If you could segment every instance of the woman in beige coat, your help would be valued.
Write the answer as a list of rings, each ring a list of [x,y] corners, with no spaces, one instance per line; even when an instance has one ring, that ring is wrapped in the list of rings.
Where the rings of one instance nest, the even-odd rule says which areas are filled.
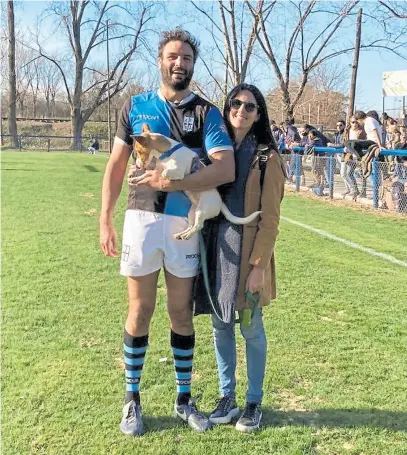
[[[217,314],[212,315],[215,349],[219,376],[221,397],[217,401],[217,405],[210,417],[211,423],[222,424],[228,423],[240,413],[235,396],[236,345],[234,329],[234,315],[236,310],[242,315],[245,308],[249,310],[249,323],[240,322],[240,330],[246,341],[248,388],[245,407],[236,425],[236,429],[248,433],[259,428],[262,415],[261,409],[267,350],[267,344],[262,319],[262,307],[269,304],[276,296],[276,282],[274,252],[280,217],[280,204],[283,197],[285,176],[282,162],[271,132],[264,97],[256,87],[246,84],[240,84],[231,91],[227,98],[224,111],[225,124],[234,143],[236,170],[236,181],[219,188],[223,200],[235,216],[245,216],[257,210],[262,210],[260,217],[248,225],[238,226],[230,223],[222,215],[212,224],[211,235],[207,240],[207,259],[211,299],[215,301],[222,319]],[[196,305],[207,298],[201,288],[199,296],[195,295]],[[252,295],[258,302],[253,304]]]

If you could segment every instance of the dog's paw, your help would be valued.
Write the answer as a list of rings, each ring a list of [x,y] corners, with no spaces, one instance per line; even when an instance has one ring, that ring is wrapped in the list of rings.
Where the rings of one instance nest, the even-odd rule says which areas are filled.
[[[180,180],[184,178],[184,176],[179,170],[175,169],[164,169],[162,172],[162,176],[164,179],[171,180]]]

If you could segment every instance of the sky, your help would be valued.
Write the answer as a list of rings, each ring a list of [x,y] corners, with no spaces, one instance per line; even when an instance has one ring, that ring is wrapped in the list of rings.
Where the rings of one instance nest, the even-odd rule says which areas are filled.
[[[363,110],[375,109],[379,111],[382,111],[382,72],[403,70],[407,70],[407,61],[387,52],[370,51],[368,52],[361,52],[360,56],[356,100],[356,107]],[[20,27],[30,27],[34,25],[37,17],[45,8],[48,2],[30,0],[32,1],[19,1],[19,6],[15,9],[16,21]],[[402,106],[402,97],[387,97],[385,100],[385,110],[390,114],[397,115]],[[338,63],[346,68],[350,68],[347,72],[349,79],[351,75],[351,66],[353,58],[352,54],[346,56],[342,56],[337,59]],[[172,1],[170,4],[172,10],[179,13],[182,9],[184,1]],[[192,24],[188,28],[188,20],[183,20],[184,27],[194,33],[198,33],[196,24]],[[368,28],[368,26],[364,26],[362,33],[370,34],[373,30]],[[52,46],[58,46],[58,39],[49,41]]]

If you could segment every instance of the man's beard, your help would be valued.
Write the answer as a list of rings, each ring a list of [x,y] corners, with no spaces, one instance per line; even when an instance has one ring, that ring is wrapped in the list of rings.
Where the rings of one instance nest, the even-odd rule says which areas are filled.
[[[170,69],[162,68],[161,70],[162,80],[164,84],[172,88],[176,91],[181,91],[187,89],[192,79],[193,75],[193,70],[189,71],[184,70],[185,72],[184,79],[181,81],[175,82],[173,81],[171,75],[172,77],[171,71]]]

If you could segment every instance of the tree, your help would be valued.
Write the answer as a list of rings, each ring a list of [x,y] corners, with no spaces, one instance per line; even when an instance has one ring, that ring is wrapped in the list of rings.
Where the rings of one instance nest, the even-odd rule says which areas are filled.
[[[321,3],[315,0],[296,2],[280,2],[274,1],[266,4],[263,0],[259,0],[256,9],[248,2],[246,2],[253,16],[258,19],[260,27],[257,37],[259,43],[273,71],[282,94],[285,114],[289,119],[293,118],[295,109],[299,102],[313,70],[323,63],[354,50],[354,43],[349,44],[345,38],[346,27],[354,23],[354,10],[360,0],[353,0],[342,2]],[[405,58],[405,47],[403,47],[402,36],[398,33],[391,34],[389,30],[384,34],[382,29],[380,38],[369,40],[360,45],[361,50],[387,50]],[[288,38],[285,46],[279,41],[285,34]],[[267,13],[273,19],[268,21],[265,17],[265,8],[268,8]],[[279,49],[286,47],[284,56],[278,53]],[[298,81],[298,77],[300,81],[299,85],[292,86],[292,80]],[[277,23],[280,16],[285,23]],[[270,15],[270,7],[273,7],[273,16]],[[373,14],[369,16],[377,21]]]
[[[389,1],[387,0],[386,2],[383,1],[379,1],[379,4],[382,6],[384,10],[388,12],[393,16],[397,18],[403,19],[407,19],[407,5],[405,1],[401,2],[400,1],[396,2]]]
[[[145,35],[146,24],[152,19],[156,6],[152,3],[137,2],[131,3],[91,2],[87,0],[72,0],[68,2],[53,2],[50,12],[56,19],[61,31],[65,33],[68,40],[69,57],[58,57],[47,53],[39,39],[37,41],[39,55],[54,63],[60,72],[67,99],[70,107],[73,139],[71,146],[76,149],[81,147],[82,130],[85,123],[96,109],[118,93],[126,86],[127,82],[124,76],[132,58],[142,45],[149,47]],[[117,51],[109,73],[100,72],[92,60],[95,51],[106,44],[107,20],[109,20],[109,42],[121,45],[121,50]],[[119,11],[126,14],[126,19],[125,23],[118,21]],[[74,62],[73,78],[69,78],[72,71],[69,61]],[[116,11],[117,15],[113,16]]]
[[[249,12],[246,4],[242,2],[237,2],[233,0],[225,1],[218,0],[216,3],[217,7],[217,14],[214,10],[216,4],[211,2],[203,5],[193,1],[190,2],[200,14],[200,23],[202,27],[202,15],[205,19],[204,26],[213,38],[212,45],[207,47],[205,55],[200,56],[210,78],[202,85],[195,81],[197,90],[205,96],[209,93],[214,93],[217,99],[221,93],[224,99],[229,90],[234,86],[245,81],[248,75],[250,61],[252,56],[257,35],[258,23],[257,15],[248,23]],[[267,7],[263,13],[267,14]],[[222,75],[216,74],[219,70]]]
[[[11,135],[14,148],[18,148],[19,145],[17,133],[16,110],[16,82],[15,59],[15,32],[14,9],[13,0],[8,0],[7,5],[8,28],[9,36],[8,54],[9,72],[9,99],[8,122],[9,134]]]
[[[56,99],[57,93],[60,87],[61,77],[60,73],[58,69],[53,63],[46,59],[41,59],[41,62],[39,78],[41,89],[45,99],[45,107],[46,105],[45,117],[49,118],[51,117],[55,117]]]

